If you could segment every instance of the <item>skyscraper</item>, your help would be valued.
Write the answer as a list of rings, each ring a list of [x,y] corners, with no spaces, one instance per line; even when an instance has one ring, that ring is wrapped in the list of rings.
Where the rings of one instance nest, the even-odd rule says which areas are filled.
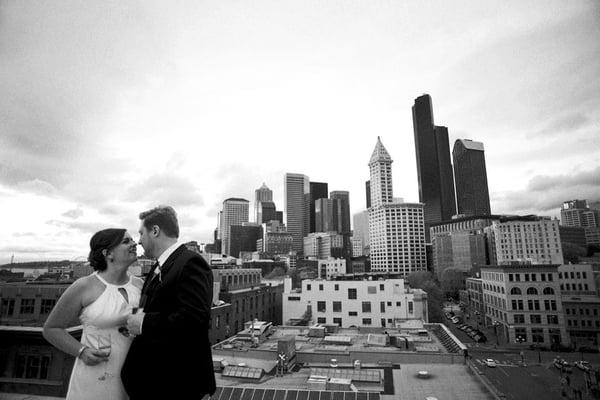
[[[228,198],[223,203],[223,208],[220,221],[220,230],[222,238],[222,253],[229,255],[238,256],[230,253],[230,226],[235,225],[241,225],[248,222],[249,218],[249,201],[241,198]]]
[[[394,202],[392,190],[392,176],[391,165],[393,161],[378,137],[377,143],[369,161],[371,188],[371,206],[369,210],[369,231],[371,266],[372,271],[399,273],[405,276],[416,271],[425,271],[427,267],[423,210],[423,204]]]
[[[486,168],[483,143],[465,139],[460,139],[455,141],[452,153],[453,157],[458,214],[462,214],[467,216],[491,215]]]
[[[310,193],[309,178],[304,174],[286,173],[284,177],[285,218],[288,231],[292,235],[294,244],[293,249],[300,254],[303,252],[303,238],[307,235],[308,223],[305,223],[306,217],[306,200],[305,195]]]
[[[434,223],[450,220],[456,212],[454,189],[447,128],[442,126],[435,126],[434,122],[431,98],[428,94],[416,98],[412,108],[419,191],[419,201],[424,204],[424,212],[427,240],[429,240],[429,226]]]
[[[349,198],[349,191],[332,191],[330,194],[330,198],[335,201],[334,204],[334,211],[337,216],[337,224],[336,231],[344,235],[349,235],[351,231],[350,211]]]
[[[262,223],[259,219],[259,203],[264,201],[265,202],[272,202],[273,198],[273,194],[271,190],[265,185],[267,184],[263,182],[262,186],[255,190],[254,212],[255,222]]]
[[[365,182],[366,200],[366,207],[367,209],[370,208],[371,204],[370,184],[370,179]]]
[[[306,204],[308,227],[308,233],[317,232],[316,228],[315,215],[315,201],[328,198],[328,184],[321,182],[309,182],[309,193],[305,195],[306,199]]]

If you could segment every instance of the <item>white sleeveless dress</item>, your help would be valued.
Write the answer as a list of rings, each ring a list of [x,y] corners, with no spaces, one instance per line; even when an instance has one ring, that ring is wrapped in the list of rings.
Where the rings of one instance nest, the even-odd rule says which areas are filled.
[[[91,399],[108,399],[115,400],[128,399],[121,380],[120,372],[132,340],[118,332],[118,328],[126,324],[126,317],[131,311],[132,307],[138,307],[140,298],[140,289],[133,285],[131,275],[128,283],[121,285],[115,285],[107,282],[95,272],[94,274],[106,287],[103,293],[92,303],[83,309],[79,318],[83,326],[81,343],[92,348],[98,348],[97,334],[106,338],[110,335],[111,351],[107,362],[103,362],[93,366],[87,365],[77,357],[71,376],[66,400]],[[119,292],[121,288],[125,290],[129,301]]]

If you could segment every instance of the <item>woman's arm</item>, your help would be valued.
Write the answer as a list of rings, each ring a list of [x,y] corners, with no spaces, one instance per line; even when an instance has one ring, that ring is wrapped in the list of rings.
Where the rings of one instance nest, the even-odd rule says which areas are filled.
[[[88,348],[82,350],[83,345],[70,335],[66,330],[78,317],[83,307],[83,297],[89,285],[86,284],[85,278],[78,280],[71,285],[67,289],[60,298],[50,314],[44,325],[43,334],[44,338],[53,345],[62,351],[75,357],[80,357],[87,365],[94,365],[106,360],[107,356],[101,356],[105,353]]]

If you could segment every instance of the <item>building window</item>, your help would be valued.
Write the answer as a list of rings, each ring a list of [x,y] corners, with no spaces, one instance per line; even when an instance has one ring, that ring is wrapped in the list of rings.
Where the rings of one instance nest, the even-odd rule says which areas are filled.
[[[23,314],[33,314],[34,312],[35,299],[22,299],[21,302],[21,309],[20,313]]]
[[[341,327],[342,325],[342,319],[340,318],[333,318],[333,323],[336,324]]]
[[[380,302],[380,312],[385,313],[385,302],[381,301],[383,302]]]
[[[549,324],[553,324],[557,325],[559,323],[558,320],[558,316],[556,315],[547,315],[547,323]]]
[[[355,288],[349,288],[348,291],[348,299],[352,300],[353,299],[357,299],[357,289]]]
[[[3,300],[2,298],[2,308],[0,312],[2,316],[12,316],[14,313],[15,299],[8,299],[4,298]]]
[[[362,304],[362,312],[371,312],[371,302],[367,302],[363,301]]]
[[[334,290],[337,291],[339,291],[339,284],[335,284],[334,286]]]
[[[317,323],[324,324],[326,323],[326,318],[324,317],[317,317]]]
[[[367,289],[367,293],[370,294],[376,294],[376,287],[374,286],[368,286]]]
[[[413,312],[413,303],[414,302],[410,301],[408,303],[408,312],[412,314]]]
[[[530,317],[530,322],[533,324],[541,324],[541,315],[535,314],[531,314]]]
[[[55,305],[56,303],[56,299],[42,299],[41,302],[41,308],[40,313],[43,314],[49,314]]]
[[[509,282],[512,282],[513,280],[513,274],[509,274]]]
[[[349,314],[349,316],[356,316],[359,314],[355,311],[350,311]]]
[[[372,323],[372,322],[371,318],[363,318],[362,321],[362,325],[371,325]]]
[[[543,290],[543,294],[546,295],[554,295],[554,291],[553,288],[549,287],[545,287]]]
[[[319,284],[319,290],[322,291],[323,291],[323,284]]]
[[[514,323],[525,323],[525,319],[523,314],[514,314]]]
[[[397,307],[401,307],[401,302],[399,301],[397,301],[396,304]]]
[[[513,295],[521,295],[522,293],[520,289],[521,288],[515,287],[514,286],[511,290],[510,294]]]
[[[537,289],[536,289],[533,287],[529,287],[527,290],[527,295],[537,295],[538,293]]]
[[[326,302],[324,301],[318,301],[317,304],[317,312],[326,312]]]
[[[543,329],[537,328],[533,328],[532,331],[532,341],[535,343],[543,343],[544,341],[543,333]]]
[[[380,291],[384,291],[384,284],[380,284],[379,287]]]
[[[342,312],[342,302],[340,301],[333,301],[333,312]]]
[[[15,378],[36,379],[47,379],[50,362],[50,355],[28,354],[17,354],[15,365],[14,376]]]
[[[521,341],[527,342],[527,335],[526,328],[515,328],[515,338],[518,339],[523,340]],[[518,343],[517,341],[516,343]]]

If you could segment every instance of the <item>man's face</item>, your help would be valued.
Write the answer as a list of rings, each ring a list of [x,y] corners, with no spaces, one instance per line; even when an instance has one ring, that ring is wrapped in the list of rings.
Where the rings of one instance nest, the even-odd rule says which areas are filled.
[[[152,233],[152,231],[147,229],[142,220],[140,225],[139,232],[140,237],[139,239],[139,243],[144,249],[145,256],[149,258],[154,258],[154,239]]]

